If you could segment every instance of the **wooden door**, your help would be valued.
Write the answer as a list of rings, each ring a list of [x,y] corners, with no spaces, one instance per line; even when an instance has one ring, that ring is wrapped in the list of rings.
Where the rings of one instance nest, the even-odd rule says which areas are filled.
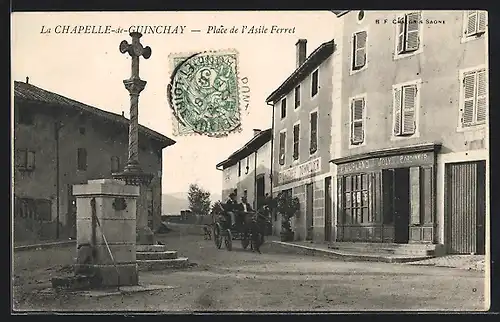
[[[448,252],[454,254],[468,254],[472,253],[481,254],[485,254],[485,178],[485,161],[478,162],[452,163],[446,165],[446,208],[447,236]]]
[[[332,179],[331,177],[327,177],[326,179],[325,177],[325,216],[324,220],[325,228],[324,235],[325,233],[325,241],[329,241],[328,242],[332,241],[332,201]]]

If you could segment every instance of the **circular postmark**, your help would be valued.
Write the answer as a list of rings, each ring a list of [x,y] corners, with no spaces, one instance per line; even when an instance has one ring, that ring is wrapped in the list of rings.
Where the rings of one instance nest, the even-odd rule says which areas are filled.
[[[240,119],[237,66],[237,55],[233,52],[203,52],[186,57],[180,57],[174,58],[174,70],[171,77],[171,82],[168,88],[168,96],[173,113],[179,123],[190,131],[210,136],[218,136],[225,135],[239,128],[241,124]]]

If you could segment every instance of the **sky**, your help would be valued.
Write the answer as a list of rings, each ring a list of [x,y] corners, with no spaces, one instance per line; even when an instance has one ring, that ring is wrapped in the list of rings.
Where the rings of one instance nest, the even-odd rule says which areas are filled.
[[[140,59],[140,77],[148,83],[139,98],[139,123],[175,140],[176,144],[163,150],[162,193],[185,192],[190,184],[196,183],[210,192],[220,194],[222,187],[222,173],[214,167],[253,137],[253,129],[271,128],[272,107],[266,105],[265,100],[296,68],[295,44],[300,37],[307,39],[307,56],[323,42],[331,40],[336,17],[330,11],[270,12],[138,12],[12,13],[12,80],[23,81],[28,77],[31,84],[104,110],[129,116],[129,96],[122,81],[130,76],[130,56],[119,52],[119,45],[122,40],[132,41],[128,33],[88,34],[55,33],[57,26],[88,26],[119,28],[127,29],[131,26],[185,26],[183,34],[142,34],[141,43],[152,48],[152,55],[148,60]],[[242,131],[223,138],[211,138],[203,136],[174,136],[172,117],[167,100],[166,90],[171,74],[169,59],[170,53],[205,51],[203,50],[236,49],[239,54],[239,75],[248,79],[250,100],[248,109],[242,109]],[[295,28],[292,34],[254,34],[206,33],[210,26],[222,27],[229,29],[234,26],[240,29],[244,26],[262,26],[270,31],[273,25],[283,28]],[[196,29],[202,32],[190,32]]]

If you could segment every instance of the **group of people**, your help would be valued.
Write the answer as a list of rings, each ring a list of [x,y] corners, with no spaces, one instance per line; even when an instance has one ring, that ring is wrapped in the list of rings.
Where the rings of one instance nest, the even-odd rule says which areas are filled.
[[[252,208],[252,207],[248,201],[246,189],[241,197],[241,201],[239,204],[237,201],[237,189],[230,193],[224,205],[227,214],[230,218],[231,222],[231,227],[234,227],[237,223],[239,219],[247,213],[255,211]],[[266,193],[262,206],[264,208],[264,212],[267,215],[269,208],[271,204],[271,199],[268,193]]]

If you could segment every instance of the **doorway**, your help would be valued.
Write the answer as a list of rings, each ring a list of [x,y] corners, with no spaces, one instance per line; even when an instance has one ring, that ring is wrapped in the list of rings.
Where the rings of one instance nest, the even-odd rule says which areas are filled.
[[[486,169],[486,161],[471,162],[446,164],[446,193],[445,212],[447,224],[447,236],[448,252],[452,254],[469,254],[473,253],[482,255],[485,254],[485,223],[486,203],[485,199]]]
[[[394,228],[395,234],[394,239],[395,243],[408,243],[409,239],[410,208],[410,168],[399,168],[394,170]]]
[[[397,168],[395,169],[382,170],[383,186],[383,202],[384,206],[383,223],[386,225],[394,225],[394,243],[408,243],[409,239],[410,207],[410,168]]]
[[[311,183],[306,185],[306,240],[312,240],[313,238],[313,200],[314,202],[313,195],[313,184]]]
[[[330,242],[332,241],[332,190],[331,192],[332,184],[332,179],[331,177],[327,177],[326,179],[325,177],[325,215],[324,222],[325,228],[324,226],[325,241]]]

